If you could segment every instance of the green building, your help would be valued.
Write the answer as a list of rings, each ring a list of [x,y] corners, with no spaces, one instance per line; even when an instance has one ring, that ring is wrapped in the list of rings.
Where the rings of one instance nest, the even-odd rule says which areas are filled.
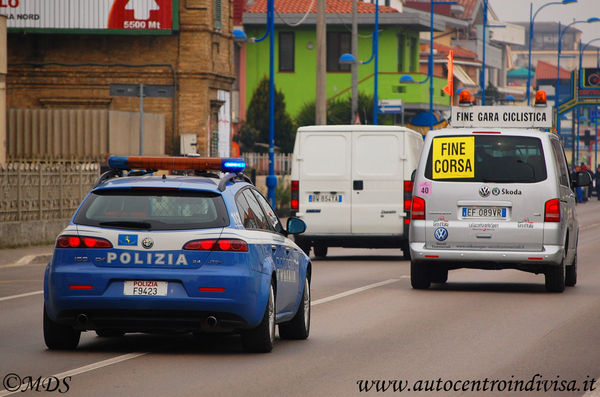
[[[402,13],[391,7],[379,6],[379,45],[378,100],[402,99],[404,103],[406,121],[419,112],[429,111],[429,84],[400,83],[400,76],[410,74],[416,82],[425,80],[427,75],[419,72],[419,31],[430,31],[429,19],[421,13],[413,13],[407,8]],[[295,117],[304,104],[315,100],[317,67],[316,30],[316,12],[307,13],[311,0],[289,0],[284,2],[275,1],[275,86],[285,95],[286,109],[291,116]],[[338,0],[327,4],[326,20],[327,26],[327,61],[326,90],[328,100],[351,96],[351,76],[350,65],[340,64],[339,59],[342,54],[351,52],[352,0]],[[240,53],[240,118],[245,119],[245,111],[260,80],[269,76],[269,39],[258,42],[243,43]],[[359,0],[357,13],[358,25],[358,60],[365,62],[371,57],[375,14],[375,6]],[[243,15],[243,28],[248,37],[260,38],[266,33],[266,1],[257,0]],[[371,96],[374,90],[374,61],[358,66],[358,91]],[[446,82],[446,76],[434,76],[434,110],[447,110],[451,98],[442,92]],[[444,31],[445,27],[442,22],[434,22],[434,31]],[[317,11],[315,1],[311,11]],[[294,26],[301,19],[301,24]]]

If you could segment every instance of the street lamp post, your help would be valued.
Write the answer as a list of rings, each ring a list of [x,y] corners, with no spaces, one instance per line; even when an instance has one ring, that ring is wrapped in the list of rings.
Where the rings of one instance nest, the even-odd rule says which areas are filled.
[[[372,53],[370,58],[366,61],[358,61],[357,56],[354,54],[345,53],[340,56],[339,62],[343,64],[349,64],[356,68],[359,64],[362,65],[367,64],[374,60],[374,89],[373,112],[373,124],[378,125],[378,112],[379,108],[378,103],[378,41],[379,19],[379,13],[378,0],[375,0],[375,22],[372,41]],[[356,89],[356,96],[358,96],[357,82],[353,76],[352,83],[353,96]],[[354,53],[354,48],[352,50]]]
[[[592,43],[596,41],[600,41],[600,37],[598,37],[588,42],[584,45],[582,46],[580,41],[579,46],[579,75],[580,87],[582,80],[583,76],[582,69],[582,64],[583,52],[584,54],[586,48]]]
[[[551,5],[562,4],[576,3],[578,0],[562,0],[548,3],[543,5],[537,9],[534,15],[533,12],[533,3],[530,3],[530,10],[529,39],[528,62],[528,77],[526,91],[527,99],[527,103],[529,107],[530,104],[530,97],[531,75],[531,66],[532,46],[534,26],[534,22],[535,18],[540,11],[544,8]]]
[[[556,124],[557,133],[560,135],[561,129],[561,124],[559,112],[560,100],[560,62],[562,47],[562,38],[570,26],[579,23],[589,23],[596,22],[600,21],[600,18],[593,17],[586,20],[576,20],[572,22],[565,26],[564,30],[561,30],[561,22],[558,23],[558,40],[557,63],[557,73],[555,93],[555,102]]]

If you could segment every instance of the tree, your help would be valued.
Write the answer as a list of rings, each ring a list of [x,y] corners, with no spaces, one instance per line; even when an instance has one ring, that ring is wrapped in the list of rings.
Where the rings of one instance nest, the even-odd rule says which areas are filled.
[[[330,125],[336,125],[351,124],[351,97],[341,99],[335,99],[328,102],[327,107],[327,123]],[[373,120],[373,96],[364,94],[359,92],[358,112],[361,120],[361,124],[372,124]],[[298,126],[315,125],[315,101],[304,104],[296,118],[296,122]],[[379,124],[391,124],[393,118],[388,115],[380,115],[379,120]]]
[[[261,80],[254,93],[248,107],[246,124],[240,129],[238,140],[242,145],[243,150],[249,150],[248,146],[253,142],[255,143],[250,150],[265,151],[269,143],[269,81],[266,77]],[[280,148],[281,152],[288,153],[292,152],[295,138],[296,128],[295,124],[285,109],[285,101],[284,94],[276,89],[275,92],[275,113],[274,117],[275,129],[274,144]],[[256,143],[264,144],[257,146]]]

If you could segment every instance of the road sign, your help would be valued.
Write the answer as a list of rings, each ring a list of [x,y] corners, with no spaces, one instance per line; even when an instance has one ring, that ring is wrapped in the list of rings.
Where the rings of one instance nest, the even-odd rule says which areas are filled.
[[[389,114],[398,113],[403,113],[403,99],[383,99],[379,101],[379,113],[391,113]]]

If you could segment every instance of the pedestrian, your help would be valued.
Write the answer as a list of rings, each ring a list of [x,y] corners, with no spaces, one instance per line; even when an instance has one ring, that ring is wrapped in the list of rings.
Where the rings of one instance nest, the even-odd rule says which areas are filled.
[[[583,198],[582,189],[579,185],[575,188],[576,196],[576,202],[579,203],[583,202]],[[575,165],[572,175],[572,180],[577,180],[577,176],[581,169],[579,165]]]

